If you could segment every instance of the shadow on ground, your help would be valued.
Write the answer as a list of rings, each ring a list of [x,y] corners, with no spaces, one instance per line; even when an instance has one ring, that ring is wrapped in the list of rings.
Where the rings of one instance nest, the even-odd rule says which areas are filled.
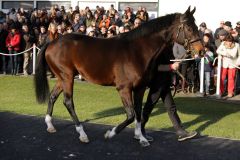
[[[124,160],[149,159],[153,160],[157,159],[168,160],[172,159],[177,160],[217,160],[223,159],[240,160],[240,141],[236,141],[206,137],[201,137],[184,142],[181,143],[176,141],[175,134],[157,131],[149,131],[151,135],[155,138],[150,147],[142,148],[137,141],[133,139],[133,129],[126,128],[122,133],[110,140],[105,140],[103,137],[105,131],[113,127],[111,126],[87,123],[83,124],[87,133],[91,141],[89,144],[82,144],[79,140],[74,126],[71,121],[59,120],[55,119],[54,122],[57,132],[53,134],[47,133],[43,117],[20,115],[7,112],[0,112],[0,160],[16,159],[37,160],[69,159],[94,160],[119,159]]]
[[[240,111],[240,110],[239,106],[235,105],[230,105],[226,107],[226,105],[220,105],[225,103],[221,102],[223,101],[217,102],[213,99],[209,99],[197,97],[178,97],[174,99],[176,104],[178,112],[180,112],[186,114],[195,115],[196,117],[194,120],[186,122],[182,122],[185,129],[186,127],[186,129],[193,125],[202,124],[195,130],[200,133],[212,125],[216,123],[225,117]],[[90,121],[99,119],[118,115],[123,114],[125,114],[122,106],[121,106],[98,112],[95,115],[96,118],[86,120],[86,122],[90,122]],[[156,108],[152,114],[151,115],[150,120],[151,122],[151,117],[157,116],[161,114],[166,113],[166,110],[161,101],[159,101],[155,107]],[[169,128],[162,128],[160,129],[167,130],[173,130],[173,126]]]

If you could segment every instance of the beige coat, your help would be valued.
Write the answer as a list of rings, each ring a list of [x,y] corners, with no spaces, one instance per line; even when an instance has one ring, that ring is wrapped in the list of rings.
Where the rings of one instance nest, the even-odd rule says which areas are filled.
[[[240,47],[238,43],[235,43],[234,47],[232,48],[226,48],[226,46],[225,46],[223,41],[219,47],[218,47],[217,51],[216,51],[218,55],[222,55],[223,56],[222,67],[225,68],[235,68],[234,65],[236,66],[239,66],[240,64]],[[232,63],[233,65],[231,65]]]

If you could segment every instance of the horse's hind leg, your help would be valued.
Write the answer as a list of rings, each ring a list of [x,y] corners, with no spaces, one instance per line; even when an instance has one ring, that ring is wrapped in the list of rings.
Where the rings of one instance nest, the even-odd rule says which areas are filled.
[[[106,140],[108,137],[109,139],[113,137],[120,132],[128,125],[134,121],[135,114],[134,113],[133,105],[132,94],[130,88],[126,87],[119,90],[120,97],[121,95],[122,102],[124,106],[125,111],[127,115],[127,119],[120,124],[116,127],[114,127],[110,132],[110,130],[106,132],[105,136]]]
[[[82,125],[79,120],[75,112],[73,100],[73,76],[71,76],[64,80],[63,84],[64,100],[64,104],[66,107],[74,122],[76,127],[76,131],[80,134],[80,136],[79,138],[81,142],[88,143],[89,141],[89,140],[84,130]],[[67,77],[66,74],[65,76]]]
[[[56,131],[56,130],[53,125],[52,122],[52,116],[54,103],[55,103],[58,97],[62,91],[62,88],[60,82],[57,82],[52,91],[51,92],[49,100],[48,105],[47,113],[45,118],[45,122],[47,125],[47,131],[51,133],[57,132]]]

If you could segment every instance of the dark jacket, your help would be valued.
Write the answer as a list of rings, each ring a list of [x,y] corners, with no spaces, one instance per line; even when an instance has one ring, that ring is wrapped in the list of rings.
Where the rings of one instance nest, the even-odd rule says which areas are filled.
[[[8,32],[5,30],[1,30],[0,33],[0,52],[2,53],[6,53],[7,51],[6,43],[6,39],[8,35]]]
[[[213,68],[212,64],[214,59],[213,54],[211,51],[207,51],[204,56],[204,72],[210,72],[214,69]],[[199,72],[201,68],[201,63],[199,63]],[[201,62],[200,58],[199,61]]]
[[[32,47],[33,43],[35,43],[35,37],[33,33],[29,32],[27,33],[23,32],[22,34],[21,47],[24,51],[25,50],[28,49]]]

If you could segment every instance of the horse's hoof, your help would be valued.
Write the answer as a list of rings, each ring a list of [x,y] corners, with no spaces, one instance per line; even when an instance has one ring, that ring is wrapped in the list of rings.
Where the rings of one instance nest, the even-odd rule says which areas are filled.
[[[109,129],[104,135],[105,140],[106,139],[107,139],[111,138],[109,136],[111,131]]]
[[[87,136],[83,137],[79,137],[80,141],[84,143],[89,143],[89,140]]]
[[[140,145],[143,147],[151,146],[149,145],[151,144],[147,141],[140,141]]]
[[[146,138],[148,142],[153,142],[154,141],[153,137],[147,135],[143,136]],[[139,140],[140,140],[140,136],[136,135],[134,135],[134,139]]]
[[[54,128],[47,128],[47,131],[50,133],[55,133],[56,131],[56,129]]]
[[[134,135],[134,139],[139,140],[140,140],[140,136],[138,135]]]

